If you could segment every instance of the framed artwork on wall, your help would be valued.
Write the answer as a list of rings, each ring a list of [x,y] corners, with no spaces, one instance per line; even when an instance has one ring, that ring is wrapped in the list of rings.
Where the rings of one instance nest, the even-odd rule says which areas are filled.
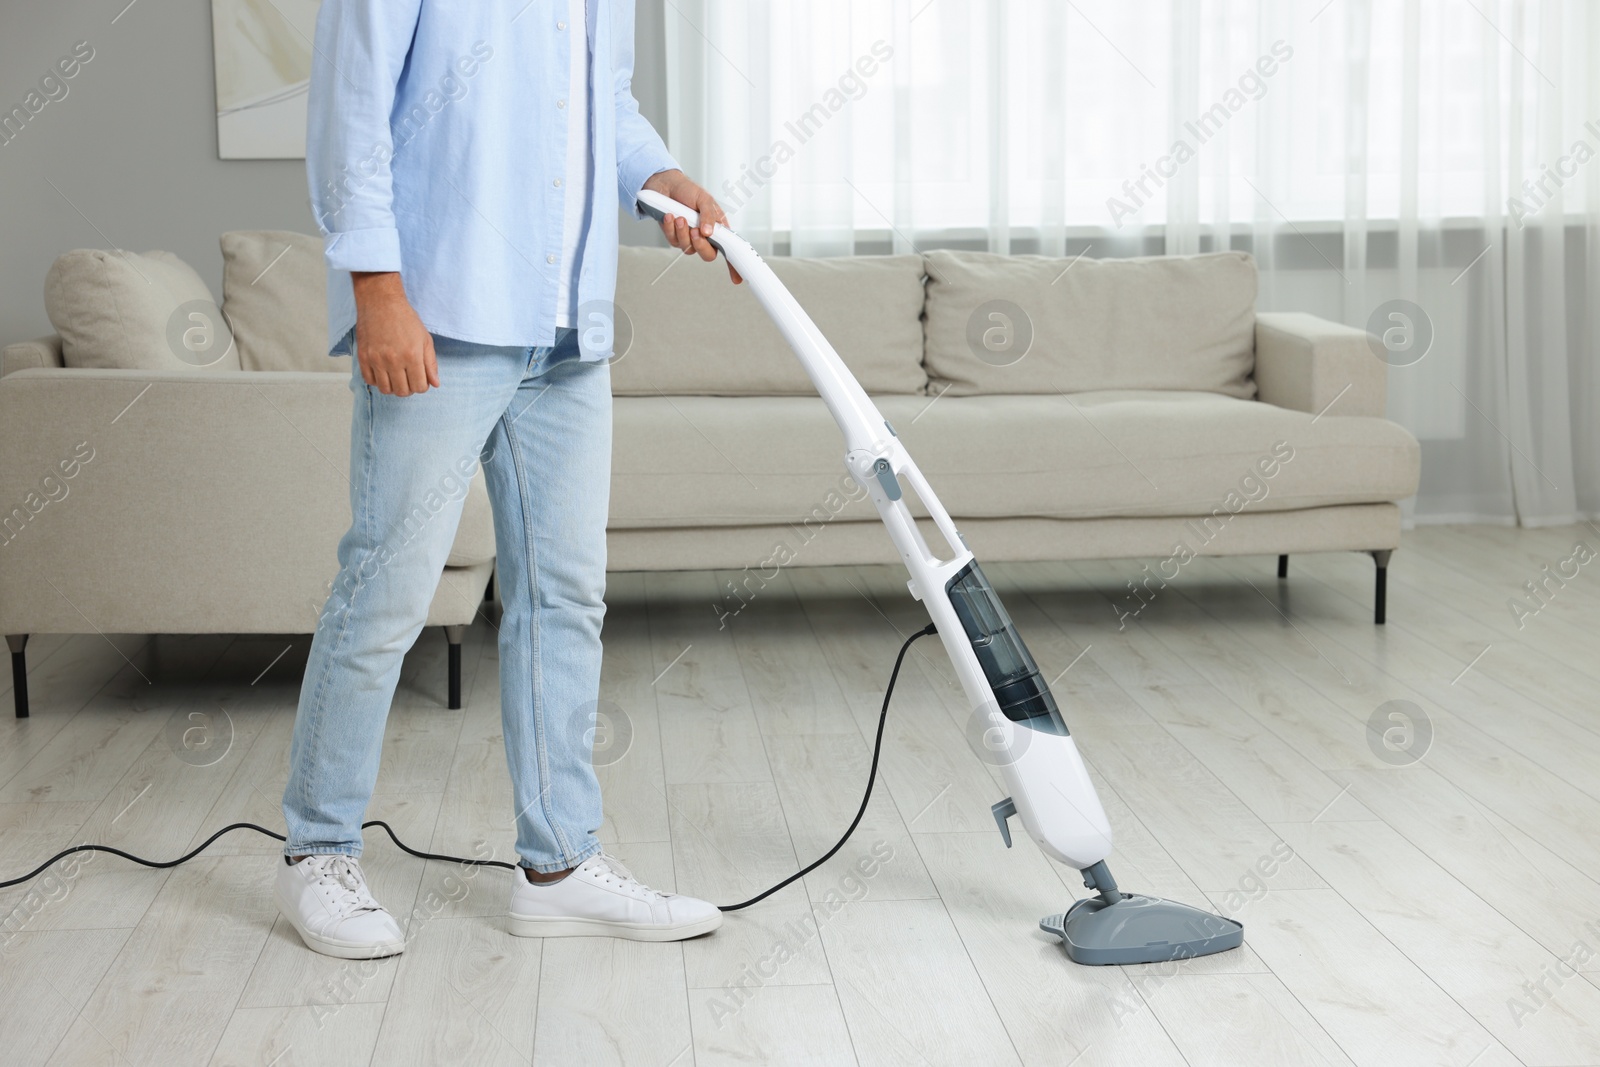
[[[223,159],[292,159],[305,157],[306,121],[306,96],[310,77],[313,35],[320,0],[212,0],[217,120],[219,157]]]

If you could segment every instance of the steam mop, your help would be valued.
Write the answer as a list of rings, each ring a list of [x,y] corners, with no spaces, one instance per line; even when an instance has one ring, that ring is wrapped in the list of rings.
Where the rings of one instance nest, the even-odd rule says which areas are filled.
[[[1062,913],[1043,918],[1040,928],[1061,938],[1070,960],[1093,965],[1162,962],[1217,953],[1243,944],[1242,923],[1173,901],[1120,891],[1105,862],[1112,848],[1111,828],[1091,780],[1047,683],[996,593],[951,518],[894,431],[827,340],[755,249],[720,223],[709,239],[738,271],[794,351],[844,436],[846,469],[868,492],[910,575],[909,592],[926,607],[998,762],[1011,795],[991,808],[1006,847],[1012,847],[1009,819],[1014,815],[1047,855],[1082,872],[1085,887],[1097,891]],[[909,485],[928,512],[951,554],[943,559],[929,548],[904,499],[902,484]],[[660,221],[673,214],[698,228],[697,212],[659,193],[646,189],[639,196],[641,210]]]
[[[895,433],[826,339],[752,246],[719,224],[710,239],[746,281],[797,355],[845,438],[845,468],[869,493],[910,574],[909,592],[927,608],[933,624],[905,640],[896,659],[880,713],[866,793],[850,827],[826,855],[748,900],[720,908],[729,913],[755,905],[829,861],[860,824],[872,794],[890,699],[910,643],[934,631],[940,636],[983,733],[988,753],[1000,767],[1011,795],[991,807],[1006,847],[1012,846],[1009,818],[1014,815],[1047,855],[1080,871],[1093,895],[1077,901],[1064,913],[1044,917],[1039,927],[1061,939],[1070,960],[1095,965],[1164,962],[1220,952],[1243,944],[1241,923],[1172,901],[1120,891],[1105,862],[1111,851],[1111,829],[1093,785],[1050,690],[1000,600],[944,508]],[[185,863],[231,832],[245,828],[282,842],[286,836],[254,823],[238,822],[221,828],[183,856],[165,861],[145,859],[109,845],[84,843],[69,847],[21,877],[0,881],[0,890],[30,881],[66,857],[85,850],[110,853],[146,867],[166,869]],[[402,851],[421,859],[519,871],[506,861],[435,854],[411,848],[383,820],[368,820],[362,828],[381,827]],[[930,515],[950,554],[942,559],[929,548],[904,499],[902,481],[910,486]],[[658,193],[642,192],[640,207],[658,220],[675,214],[698,227],[696,212]]]

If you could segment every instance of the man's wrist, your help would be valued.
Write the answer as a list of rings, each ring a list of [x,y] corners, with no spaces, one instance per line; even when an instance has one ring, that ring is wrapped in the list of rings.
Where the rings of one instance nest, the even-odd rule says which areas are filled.
[[[664,193],[669,193],[675,184],[686,177],[685,173],[680,169],[673,169],[661,170],[653,174],[644,182],[643,188]]]
[[[404,297],[404,288],[399,272],[352,272],[351,276],[353,292],[358,302],[376,298],[381,299],[398,295]]]

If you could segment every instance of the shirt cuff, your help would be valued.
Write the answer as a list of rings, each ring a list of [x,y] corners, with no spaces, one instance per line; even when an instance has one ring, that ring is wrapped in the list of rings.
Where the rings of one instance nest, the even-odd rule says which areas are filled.
[[[360,272],[397,272],[401,270],[401,255],[399,231],[395,228],[372,228],[328,233],[325,237],[325,259],[329,269]]]
[[[618,161],[619,190],[624,206],[634,218],[641,219],[646,217],[638,206],[638,196],[646,181],[655,174],[668,170],[681,169],[675,159],[663,148],[651,146],[642,146],[626,157]]]

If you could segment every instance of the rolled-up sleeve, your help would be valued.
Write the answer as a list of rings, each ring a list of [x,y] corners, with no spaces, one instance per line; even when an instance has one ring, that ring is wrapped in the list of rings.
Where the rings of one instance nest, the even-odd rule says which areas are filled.
[[[638,196],[646,181],[653,175],[665,170],[680,169],[658,133],[646,118],[639,113],[638,103],[632,92],[631,85],[634,63],[634,35],[633,2],[616,5],[614,84],[619,196],[623,205],[637,218],[644,217],[638,206]]]
[[[397,87],[416,29],[421,0],[324,0],[318,15],[308,96],[307,169],[313,212],[325,242],[325,258],[331,271],[401,271],[401,238],[392,211],[393,187],[391,165],[394,147],[390,123]]]

